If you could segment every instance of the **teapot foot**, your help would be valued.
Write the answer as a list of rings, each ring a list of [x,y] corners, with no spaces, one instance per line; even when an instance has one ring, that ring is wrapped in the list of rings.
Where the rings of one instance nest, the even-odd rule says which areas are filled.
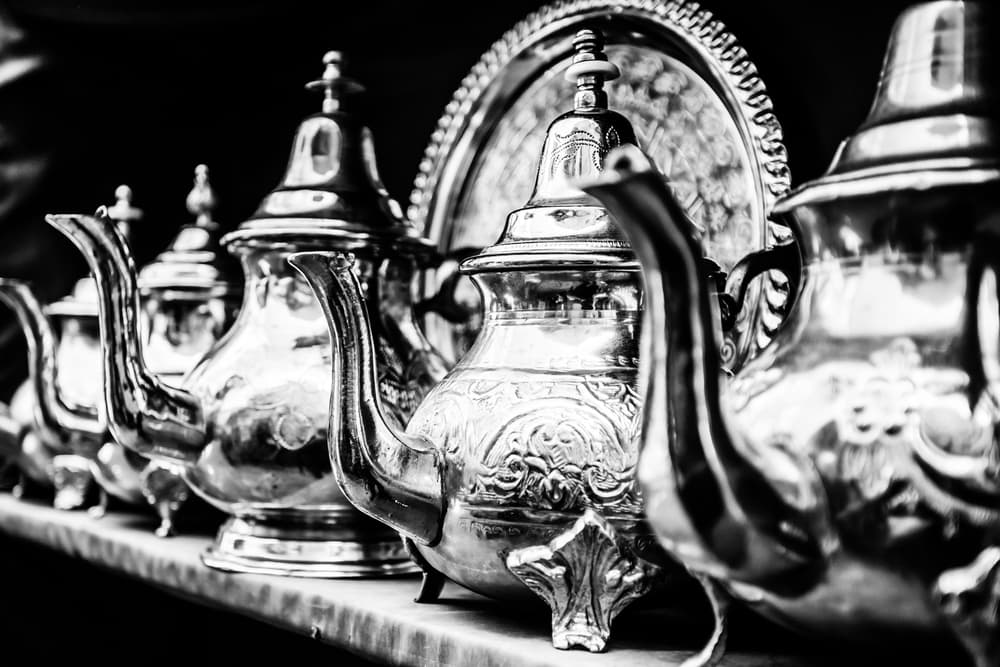
[[[53,467],[52,478],[55,491],[52,505],[57,509],[64,510],[74,510],[82,508],[86,504],[94,483],[89,461],[85,458],[78,455],[66,454],[53,457],[52,463]]]
[[[212,568],[232,572],[318,578],[351,578],[391,576],[416,573],[418,569],[410,560],[403,545],[396,534],[387,530],[375,532],[360,530],[355,526],[310,522],[278,515],[273,517],[231,517],[221,527],[214,543],[202,556],[203,563]]]
[[[728,609],[731,598],[727,592],[713,580],[706,576],[692,572],[692,576],[696,579],[703,589],[710,603],[714,619],[713,632],[705,646],[696,654],[682,662],[680,667],[712,667],[720,663],[725,652],[728,633]]]
[[[504,561],[509,571],[547,603],[552,613],[552,645],[560,649],[583,648],[593,652],[604,651],[608,640],[612,621],[626,606],[649,591],[662,569],[638,558],[627,541],[619,537],[610,522],[589,508],[567,531],[555,537],[548,544],[517,549],[505,554]]]
[[[161,521],[155,531],[155,536],[163,538],[170,537],[176,535],[174,518],[190,497],[190,490],[183,478],[181,468],[167,463],[152,462],[142,471],[141,482],[142,493],[147,502],[154,510]]]
[[[943,572],[938,579],[934,593],[937,601],[950,626],[973,659],[976,667],[994,667],[1000,663],[1000,618],[997,613],[1000,608],[1000,547],[993,546],[984,550],[970,565]]]
[[[97,503],[89,508],[87,510],[88,515],[95,519],[102,519],[107,513],[109,502],[108,493],[103,488],[99,490],[99,499]]]
[[[438,599],[448,578],[432,567],[416,548],[411,539],[403,537],[403,544],[412,561],[422,570],[422,579],[420,588],[413,602],[420,603],[435,603]]]
[[[24,499],[27,493],[27,488],[30,483],[28,478],[23,472],[18,474],[16,483],[11,491],[13,497],[18,500]]]

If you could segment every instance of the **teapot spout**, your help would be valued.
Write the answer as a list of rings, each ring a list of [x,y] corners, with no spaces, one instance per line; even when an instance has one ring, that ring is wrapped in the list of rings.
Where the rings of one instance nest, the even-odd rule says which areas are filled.
[[[48,215],[45,220],[70,238],[86,259],[97,284],[99,313],[99,327],[104,361],[104,398],[108,430],[119,443],[141,454],[189,462],[196,458],[207,440],[206,428],[199,400],[189,393],[166,385],[147,369],[143,358],[139,322],[140,309],[135,265],[126,238],[113,220],[100,208],[96,215]]]
[[[26,282],[10,279],[0,279],[0,300],[15,312],[27,341],[29,357],[28,364],[30,384],[34,398],[35,422],[47,441],[65,443],[70,432],[95,439],[103,437],[105,433],[105,426],[97,407],[77,404],[66,401],[60,394],[57,385],[56,350],[56,337],[51,325],[34,293]]]
[[[646,395],[642,458],[667,456],[651,469],[667,471],[668,480],[653,480],[657,493],[665,488],[672,497],[670,529],[684,545],[699,545],[698,566],[711,573],[738,574],[743,581],[786,586],[797,578],[790,571],[814,573],[823,561],[819,541],[811,529],[811,514],[786,500],[744,454],[748,449],[737,446],[739,431],[731,427],[725,411],[718,345],[719,317],[714,293],[700,269],[703,252],[689,229],[686,216],[666,186],[665,180],[640,150],[632,146],[615,149],[608,157],[602,178],[582,188],[603,203],[625,232],[643,268],[648,316],[641,359],[645,367]],[[786,471],[781,480],[794,486],[796,497],[813,497],[814,480],[805,467],[797,469],[802,478],[790,481]]]
[[[353,257],[338,253],[308,252],[295,254],[288,260],[309,282],[326,315],[334,348],[329,437],[333,466],[339,484],[346,497],[360,510],[421,544],[432,546],[440,540],[445,510],[441,453],[431,442],[404,434],[386,418],[378,388],[375,345],[367,303],[359,281],[353,270]]]

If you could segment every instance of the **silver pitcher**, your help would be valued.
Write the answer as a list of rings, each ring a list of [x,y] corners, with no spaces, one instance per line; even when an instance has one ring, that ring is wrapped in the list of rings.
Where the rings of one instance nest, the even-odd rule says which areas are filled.
[[[355,259],[341,254],[305,253],[289,260],[308,278],[326,312],[340,354],[332,376],[340,414],[331,423],[329,439],[334,468],[346,497],[358,508],[402,533],[426,575],[418,601],[435,600],[445,577],[489,597],[519,600],[537,593],[551,606],[553,645],[603,650],[613,618],[629,603],[648,592],[663,560],[648,533],[634,476],[641,405],[636,389],[642,297],[635,257],[603,207],[571,185],[572,179],[595,175],[610,148],[636,142],[632,125],[621,115],[609,110],[603,82],[618,75],[617,67],[605,59],[600,33],[583,29],[574,40],[575,56],[566,76],[577,83],[575,108],[552,122],[540,156],[534,193],[525,206],[511,213],[500,241],[461,264],[483,296],[484,325],[470,350],[418,405],[405,429],[384,401],[387,373],[377,336],[379,305],[354,273]]]
[[[241,260],[245,278],[243,304],[234,326],[185,377],[180,389],[155,374],[143,354],[138,284],[127,242],[105,216],[53,216],[47,220],[69,236],[84,253],[97,280],[106,383],[104,397],[110,430],[119,443],[142,454],[183,464],[185,480],[199,496],[231,515],[203,559],[209,566],[232,571],[307,576],[364,576],[410,572],[414,569],[397,534],[356,511],[341,494],[332,472],[326,444],[330,409],[330,378],[339,350],[333,350],[321,308],[304,279],[285,262],[294,251],[339,249],[355,251],[360,258],[356,270],[385,314],[386,327],[380,338],[380,352],[389,363],[389,400],[402,420],[445,370],[407,315],[410,311],[408,286],[418,259],[430,255],[429,244],[404,223],[377,176],[371,133],[355,112],[360,85],[341,74],[339,53],[329,53],[323,78],[308,85],[324,94],[322,110],[300,124],[282,185],[264,199],[255,216],[222,239],[222,244]]]
[[[609,156],[604,177],[584,189],[603,202],[623,226],[643,266],[650,323],[641,358],[649,367],[639,475],[649,519],[667,550],[693,570],[720,579],[733,595],[781,622],[818,635],[907,645],[951,627],[982,667],[1000,665],[1000,595],[1000,406],[1000,311],[997,288],[1000,265],[1000,186],[998,20],[996,5],[944,1],[917,6],[904,13],[895,26],[874,105],[866,123],[841,146],[827,174],[789,194],[776,205],[775,217],[793,230],[802,258],[795,304],[774,341],[727,382],[719,378],[714,304],[698,271],[699,250],[660,175],[637,150],[623,150]]]

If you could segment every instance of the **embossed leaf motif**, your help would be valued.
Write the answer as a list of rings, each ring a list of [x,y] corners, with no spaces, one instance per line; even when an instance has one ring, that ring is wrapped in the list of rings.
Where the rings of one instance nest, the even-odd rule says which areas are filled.
[[[488,444],[481,469],[467,497],[471,503],[502,504],[563,511],[581,511],[588,507],[613,507],[627,511],[638,511],[638,503],[634,481],[634,462],[622,446],[612,425],[603,423],[587,406],[571,406],[559,401],[556,405],[536,405],[535,409],[512,420]]]
[[[581,647],[597,652],[605,648],[613,619],[634,600],[648,592],[651,582],[661,573],[658,567],[638,559],[628,543],[619,537],[609,522],[593,510],[587,510],[568,531],[558,536],[546,545],[513,550],[503,558],[508,569],[549,605],[552,615],[552,643],[558,649]]]

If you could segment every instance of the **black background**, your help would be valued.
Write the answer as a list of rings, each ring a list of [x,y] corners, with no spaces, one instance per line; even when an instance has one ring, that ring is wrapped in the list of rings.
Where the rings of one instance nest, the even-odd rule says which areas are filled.
[[[69,242],[42,221],[44,212],[86,212],[111,201],[115,185],[129,183],[147,219],[134,230],[134,247],[140,265],[162,248],[187,216],[184,206],[195,163],[207,162],[220,205],[216,218],[227,228],[235,227],[281,179],[295,127],[320,104],[302,85],[322,73],[322,53],[335,47],[348,55],[351,73],[368,87],[368,119],[375,134],[381,172],[390,192],[404,204],[430,133],[460,80],[496,38],[540,3],[527,0],[462,3],[368,1],[311,3],[288,0],[273,3],[177,2],[60,2],[25,0],[8,5],[14,22],[26,31],[28,47],[45,55],[47,66],[21,83],[0,87],[0,123],[17,143],[51,153],[51,166],[24,204],[0,213],[0,274],[35,279],[45,301],[62,296],[85,269]],[[891,0],[710,0],[703,3],[728,25],[757,65],[784,128],[794,182],[801,183],[823,172],[839,141],[862,121],[870,105],[892,21],[908,3]],[[159,657],[177,659],[217,633],[250,637],[245,642],[294,651],[292,659],[314,660],[300,639],[196,608],[118,579],[27,546],[0,540],[5,573],[15,570],[0,604],[0,628],[45,642],[44,623],[58,636],[61,624],[73,624],[67,642],[49,642],[45,651],[52,659],[80,654],[87,637],[107,636],[113,623],[134,639],[114,644],[120,649],[141,647],[142,633],[164,626],[187,641],[159,643]],[[0,334],[0,349],[5,355],[3,389],[24,373],[23,353],[11,347],[21,334],[9,325]],[[68,614],[51,603],[62,596],[78,607]],[[130,606],[142,607],[140,617],[122,612]],[[88,595],[100,598],[93,610]]]

